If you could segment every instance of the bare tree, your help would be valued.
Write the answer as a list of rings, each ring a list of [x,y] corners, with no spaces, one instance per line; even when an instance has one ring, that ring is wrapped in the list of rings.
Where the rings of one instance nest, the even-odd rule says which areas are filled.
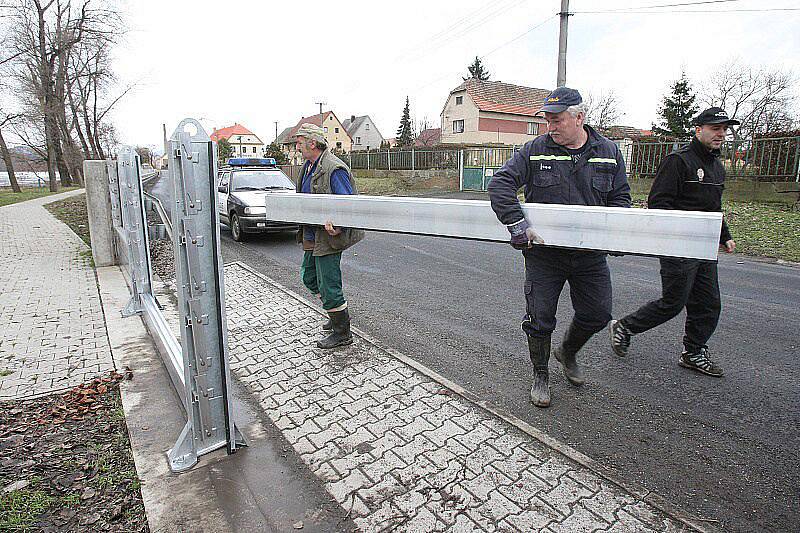
[[[9,181],[13,191],[17,193],[21,192],[20,184],[17,181],[14,169],[14,165],[12,157],[2,133],[3,128],[12,123],[20,117],[20,115],[10,114],[4,112],[0,109],[0,156],[2,156],[9,177]]]
[[[746,139],[773,132],[791,129],[797,118],[792,108],[796,80],[793,73],[754,67],[742,64],[739,59],[733,59],[724,64],[708,78],[707,82],[702,85],[701,92],[702,101],[708,106],[718,106],[726,110],[732,118],[739,120],[741,125],[730,128],[735,139]]]
[[[117,13],[102,7],[99,0],[82,0],[74,3],[70,0],[15,0],[11,5],[7,23],[9,38],[12,73],[20,87],[20,96],[33,108],[37,108],[42,127],[51,190],[57,191],[56,168],[64,185],[71,183],[72,176],[81,183],[81,160],[89,150],[81,150],[74,138],[76,123],[75,113],[67,113],[67,108],[75,98],[73,93],[74,77],[72,57],[82,43],[92,41],[97,46],[109,46],[119,28]]]
[[[605,130],[618,123],[625,114],[621,108],[619,100],[616,94],[613,90],[603,91],[599,93],[589,92],[586,98],[587,110],[586,122],[596,128],[601,130]]]

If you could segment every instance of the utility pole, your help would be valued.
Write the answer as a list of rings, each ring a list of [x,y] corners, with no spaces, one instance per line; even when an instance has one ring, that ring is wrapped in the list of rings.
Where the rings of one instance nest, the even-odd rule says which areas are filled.
[[[319,105],[319,113],[321,117],[321,122],[322,120],[322,112],[323,105],[326,105],[326,102],[315,102],[315,104]]]
[[[275,126],[275,142],[277,142],[278,134],[278,121],[276,121],[274,122]]]
[[[566,85],[566,68],[567,46],[568,23],[569,11],[569,0],[561,0],[561,10],[559,14],[560,18],[559,45],[557,79],[557,87],[561,87]]]

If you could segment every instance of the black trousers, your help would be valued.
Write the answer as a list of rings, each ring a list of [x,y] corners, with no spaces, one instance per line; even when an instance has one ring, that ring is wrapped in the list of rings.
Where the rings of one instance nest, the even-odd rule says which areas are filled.
[[[556,313],[559,297],[563,289],[565,282],[569,282],[571,299],[575,314],[573,320],[578,327],[594,333],[604,328],[611,318],[612,292],[610,274],[604,253],[554,249],[552,248],[535,247],[524,252],[526,271],[525,291],[526,299],[526,315],[522,324],[522,330],[530,337],[546,337],[551,335],[556,326]]]
[[[685,306],[687,314],[683,343],[687,351],[695,352],[702,348],[707,347],[706,343],[716,329],[721,311],[721,303],[716,262],[691,259],[661,258],[662,297],[643,306],[633,313],[623,318],[622,323],[633,333],[641,333],[659,325],[678,315]]]

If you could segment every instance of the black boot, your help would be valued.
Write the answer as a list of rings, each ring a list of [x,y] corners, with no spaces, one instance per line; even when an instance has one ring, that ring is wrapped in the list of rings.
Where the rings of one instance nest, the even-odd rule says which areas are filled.
[[[549,376],[548,365],[551,342],[550,336],[544,337],[536,337],[528,336],[528,342],[530,357],[534,367],[534,381],[530,393],[531,400],[536,407],[548,407],[550,403]]]
[[[333,329],[333,323],[331,319],[329,318],[322,326],[322,330],[325,331],[332,331]]]
[[[585,379],[582,370],[576,360],[576,354],[592,336],[595,333],[581,328],[572,321],[566,333],[562,344],[554,350],[553,355],[562,365],[564,373],[568,380],[574,385],[579,386],[585,384]]]
[[[329,312],[329,316],[333,326],[333,331],[326,337],[317,342],[317,347],[327,349],[352,344],[353,340],[350,330],[350,320],[348,310],[346,309],[341,311]]]

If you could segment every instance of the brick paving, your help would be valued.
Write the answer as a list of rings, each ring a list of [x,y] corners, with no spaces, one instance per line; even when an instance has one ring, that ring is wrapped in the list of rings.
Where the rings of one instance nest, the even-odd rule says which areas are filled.
[[[324,318],[318,310],[280,285],[236,263],[224,267],[231,369],[252,392],[291,445],[363,531],[434,531],[657,532],[692,531],[689,527],[503,419],[479,407],[357,334],[353,346],[329,352],[315,348]]]
[[[114,369],[94,271],[89,258],[79,255],[89,249],[75,233],[49,213],[42,205],[84,192],[70,192],[0,207],[0,358],[0,400],[19,399],[43,395],[75,386]]]

